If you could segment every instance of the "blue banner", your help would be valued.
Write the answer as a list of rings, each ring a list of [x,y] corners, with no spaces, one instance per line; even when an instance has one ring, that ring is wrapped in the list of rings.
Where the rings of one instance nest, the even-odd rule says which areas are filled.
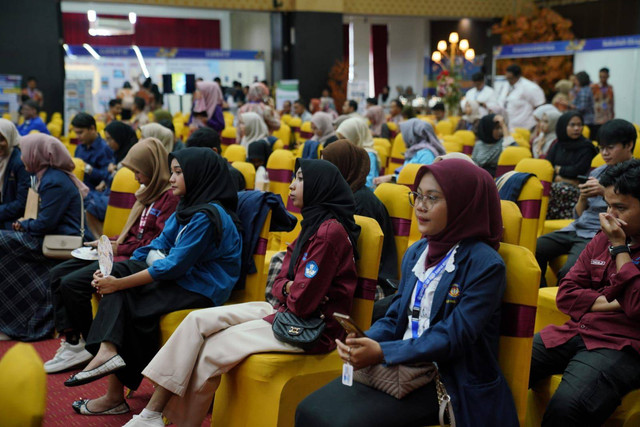
[[[631,36],[626,36],[591,39],[583,39],[567,41],[561,41],[538,43],[511,45],[496,46],[493,51],[495,59],[526,57],[572,55],[577,52],[585,51],[602,50],[634,48],[640,48],[640,35],[633,35]]]
[[[188,59],[205,59],[228,60],[259,60],[264,59],[264,53],[260,51],[228,50],[211,50],[205,49],[173,48],[140,47],[141,54],[147,58],[165,58]],[[129,46],[95,46],[91,46],[100,56],[109,57],[136,57],[134,50]],[[69,53],[78,56],[89,56],[90,54],[82,45],[69,45]]]

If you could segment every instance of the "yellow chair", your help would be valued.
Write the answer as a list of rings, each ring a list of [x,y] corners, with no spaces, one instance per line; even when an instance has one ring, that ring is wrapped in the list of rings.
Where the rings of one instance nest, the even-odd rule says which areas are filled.
[[[552,375],[547,379],[540,381],[533,389],[528,391],[528,402],[526,422],[520,425],[528,427],[541,426],[542,417],[549,401],[562,380],[562,375]],[[556,305],[557,287],[539,289],[538,300],[538,310],[536,314],[535,333],[549,325],[563,325],[570,317],[559,311]],[[640,388],[627,394],[622,400],[621,404],[607,421],[603,425],[607,427],[634,427],[640,425]]]
[[[31,344],[23,343],[17,343],[7,351],[0,361],[0,405],[0,425],[7,427],[41,426],[43,423],[46,405],[47,389],[47,376],[44,370],[43,361]]]
[[[513,132],[511,133],[514,135],[521,135],[524,140],[529,141],[530,141],[531,135],[531,134],[530,130],[523,128],[515,128]]]
[[[227,126],[221,133],[220,137],[221,141],[221,147],[222,151],[221,155],[223,156],[228,146],[236,144],[236,128],[231,126]]]
[[[606,163],[599,152],[592,160],[591,165],[591,169],[594,169],[603,165],[606,164]]]
[[[462,153],[464,149],[464,145],[461,142],[457,141],[446,141],[446,139],[443,143],[446,152],[449,153],[457,152]]]
[[[457,126],[459,121],[460,121],[461,117],[459,116],[449,116],[448,119],[452,124],[454,130]]]
[[[12,117],[10,113],[3,113],[2,116],[2,118],[7,120],[12,121]]]
[[[409,203],[408,194],[409,191],[407,187],[399,184],[383,183],[375,189],[374,193],[386,207],[394,228],[394,238],[397,250],[397,254],[398,272],[401,272],[401,264],[404,254],[408,247],[411,224],[413,213],[413,209]]]
[[[395,136],[399,131],[398,125],[394,122],[386,122],[387,126],[390,132],[392,137],[396,137]]]
[[[295,157],[289,150],[274,150],[270,156],[267,162],[266,168],[268,173],[270,182],[269,189],[272,193],[280,195],[284,203],[287,203],[289,192],[289,186],[292,181],[295,164]]]
[[[289,147],[292,139],[292,134],[290,126],[285,123],[281,121],[280,129],[273,131],[272,135],[276,137],[283,143],[285,147]],[[282,146],[277,148],[283,148]],[[275,143],[274,148],[275,150]]]
[[[463,147],[462,151],[464,154],[471,155],[475,144],[476,138],[475,134],[471,131],[467,130],[459,130],[454,133],[454,136],[457,136],[462,143]]]
[[[590,139],[590,129],[589,127],[585,125],[582,130],[582,134],[585,138]]]
[[[272,147],[272,151],[274,151],[278,149],[283,149],[285,148],[285,144],[284,143],[281,139],[277,139],[274,143]]]
[[[542,234],[546,219],[552,180],[553,182],[554,169],[551,163],[544,159],[539,159],[527,158],[519,161],[514,169],[516,172],[531,173],[535,174],[538,178],[543,187],[543,192],[540,211],[540,220],[538,226],[538,237]]]
[[[403,166],[405,160],[404,155],[406,149],[406,145],[404,141],[401,133],[398,133],[395,138],[393,142],[391,150],[391,154],[388,161],[387,172],[390,173],[394,173],[396,169]]]
[[[83,181],[84,177],[85,162],[81,159],[76,157],[72,157],[75,167],[73,171],[74,175],[81,181]],[[72,146],[74,151],[75,151],[75,146]],[[66,147],[69,148],[69,146]]]
[[[129,169],[124,167],[118,170],[113,180],[105,217],[103,229],[103,234],[110,237],[120,234],[129,216],[132,207],[136,200],[135,193],[139,188],[140,184],[135,179],[134,173]]]
[[[376,151],[380,160],[380,164],[379,175],[384,175],[386,171],[386,165],[388,161],[389,152],[388,151],[384,146],[374,144],[374,148]],[[320,145],[319,148],[321,147]]]
[[[31,134],[39,134],[40,132],[39,130],[35,129],[32,130],[28,133]]]
[[[289,120],[288,125],[290,126],[292,134],[294,138],[294,141],[297,142],[300,138],[300,129],[302,125],[302,120],[298,117],[293,117]]]
[[[303,142],[312,138],[313,138],[314,134],[314,133],[311,127],[311,122],[303,122],[300,128],[299,134],[300,136],[298,142]]]
[[[47,121],[47,115],[46,111],[40,111],[39,114],[39,116],[45,124]]]
[[[234,122],[235,118],[233,114],[229,111],[223,111],[223,116],[226,127],[227,126],[233,127]]]
[[[538,178],[534,176],[529,178],[523,187],[517,200],[517,204],[520,209],[523,218],[520,236],[520,245],[528,249],[535,254],[538,232],[538,225],[540,218],[540,212],[542,201],[543,188]]]
[[[522,222],[522,216],[517,205],[513,202],[505,200],[501,200],[501,210],[503,226],[503,234],[501,242],[507,243],[515,245],[519,245]]]
[[[246,161],[247,154],[246,149],[241,145],[237,144],[234,144],[227,146],[222,155],[228,162],[232,163],[238,161],[242,162]]]
[[[289,125],[289,123],[292,118],[291,114],[283,114],[281,117],[281,122],[285,122],[283,123]]]
[[[410,191],[415,191],[415,178],[418,171],[423,165],[419,164],[408,164],[403,167],[398,176],[397,183],[406,186]],[[422,238],[422,236],[418,228],[418,224],[416,216],[412,214],[411,217],[411,223],[408,241],[407,248],[411,246],[416,242]]]
[[[634,123],[634,128],[635,126],[638,135],[634,149],[634,158],[638,159],[639,157],[640,159],[640,127],[639,125]]]
[[[531,152],[529,149],[522,147],[510,146],[505,148],[500,155],[498,162],[495,176],[499,177],[510,171],[514,170],[515,166],[523,159],[530,158],[532,157]]]
[[[52,136],[59,138],[61,135],[62,131],[62,127],[59,123],[51,121],[47,126],[46,126]]]
[[[453,124],[450,120],[446,119],[436,123],[435,128],[436,133],[440,136],[448,135],[452,135],[454,132],[454,126]]]
[[[211,425],[228,427],[243,426],[293,426],[296,407],[306,396],[340,375],[342,363],[335,350],[329,354],[313,355],[270,353],[252,355],[223,376],[214,400]],[[377,277],[382,247],[383,235],[376,221],[365,217],[355,216],[355,220],[362,227],[358,243],[360,258],[357,262],[359,281],[354,300],[351,316],[360,327],[365,330],[370,326]]]
[[[231,163],[233,167],[241,172],[245,180],[246,190],[253,190],[255,187],[255,179],[256,171],[254,165],[251,163],[243,161],[235,161]]]

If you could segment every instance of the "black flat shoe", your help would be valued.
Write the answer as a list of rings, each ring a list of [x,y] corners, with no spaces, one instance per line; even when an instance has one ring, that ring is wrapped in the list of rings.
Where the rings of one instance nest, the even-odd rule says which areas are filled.
[[[104,377],[113,373],[126,367],[126,364],[120,355],[115,355],[113,357],[94,369],[87,371],[82,371],[77,373],[64,382],[64,385],[68,387],[72,387],[86,384]]]
[[[87,405],[90,399],[81,399],[73,402],[72,407],[76,413],[83,415],[117,415],[127,413],[130,411],[130,408],[126,402],[121,403],[112,408],[99,412],[93,412],[88,409]]]

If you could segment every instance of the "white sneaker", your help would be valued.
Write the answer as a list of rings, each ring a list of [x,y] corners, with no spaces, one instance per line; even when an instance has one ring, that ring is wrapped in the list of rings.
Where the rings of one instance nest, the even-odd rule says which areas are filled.
[[[164,427],[165,425],[162,417],[152,418],[144,418],[139,415],[134,415],[132,419],[122,427]]]
[[[64,371],[87,363],[93,358],[92,354],[85,350],[85,341],[81,338],[77,345],[68,344],[65,340],[61,340],[61,345],[53,358],[45,363],[44,366],[45,372],[49,374]]]
[[[0,341],[7,341],[12,340],[12,338],[6,334],[1,332],[0,333]]]

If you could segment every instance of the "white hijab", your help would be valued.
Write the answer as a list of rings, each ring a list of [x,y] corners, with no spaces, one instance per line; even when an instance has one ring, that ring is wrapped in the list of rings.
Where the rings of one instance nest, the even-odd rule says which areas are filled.
[[[6,156],[0,157],[0,195],[2,194],[2,190],[4,186],[4,176],[11,156],[13,151],[14,147],[18,146],[20,140],[20,136],[14,124],[10,121],[0,117],[0,134],[8,142],[8,152]]]
[[[242,122],[244,126],[244,133],[240,142],[241,145],[247,149],[251,143],[260,140],[267,139],[269,135],[269,132],[266,124],[262,117],[256,113],[252,112],[246,112],[241,115]]]

